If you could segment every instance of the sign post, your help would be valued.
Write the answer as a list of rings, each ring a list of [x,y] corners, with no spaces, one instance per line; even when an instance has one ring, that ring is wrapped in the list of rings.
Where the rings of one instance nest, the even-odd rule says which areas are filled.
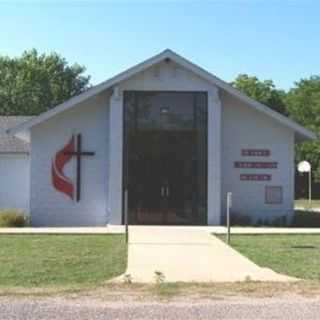
[[[309,204],[311,207],[312,197],[312,190],[311,173],[311,165],[310,163],[306,161],[303,161],[298,164],[298,171],[302,173],[308,172],[308,176],[309,182],[308,180],[309,197]]]
[[[128,230],[129,232],[128,227],[128,191],[129,190],[125,189],[124,196],[124,211],[125,227],[125,233],[126,243],[128,243],[128,236],[129,238]]]
[[[227,243],[230,244],[230,222],[231,224],[230,215],[230,209],[232,206],[232,194],[231,192],[227,192],[227,218],[226,216],[227,220]]]

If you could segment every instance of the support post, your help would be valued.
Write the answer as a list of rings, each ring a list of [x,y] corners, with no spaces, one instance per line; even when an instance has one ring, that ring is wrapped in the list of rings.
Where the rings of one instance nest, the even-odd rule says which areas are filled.
[[[109,167],[108,171],[109,179],[108,197],[109,205],[109,223],[112,224],[119,225],[123,223],[122,218],[122,214],[124,210],[123,205],[123,187],[122,180],[123,174],[122,170],[123,162],[123,93],[117,85],[113,90],[113,94],[110,98],[109,117]]]
[[[208,185],[207,190],[207,198],[208,204],[207,221],[208,225],[221,225],[221,152],[221,103],[219,95],[219,90],[217,87],[213,87],[208,92],[208,138],[207,147],[208,149],[207,180]]]
[[[312,198],[312,189],[311,176],[312,178],[311,172],[311,168],[309,171],[309,205],[311,208]]]
[[[126,242],[127,244],[129,240],[129,236],[128,221],[128,191],[129,190],[125,189],[124,196],[124,211],[125,227],[125,232]]]
[[[230,215],[230,209],[232,206],[232,194],[233,193],[229,192],[227,194],[227,218],[226,216],[227,224],[227,243],[229,246],[230,242],[230,222],[231,224]]]

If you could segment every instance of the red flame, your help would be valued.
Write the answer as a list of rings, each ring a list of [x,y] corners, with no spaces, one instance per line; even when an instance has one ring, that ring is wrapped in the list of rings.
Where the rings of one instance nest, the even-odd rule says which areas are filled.
[[[65,154],[68,152],[75,152],[75,145],[74,136],[72,136],[70,140],[61,150],[56,153],[55,157],[52,162],[52,183],[55,188],[56,189],[70,197],[72,200],[74,197],[74,187],[72,181],[64,174],[63,169],[66,164],[71,160],[72,156],[71,154]]]

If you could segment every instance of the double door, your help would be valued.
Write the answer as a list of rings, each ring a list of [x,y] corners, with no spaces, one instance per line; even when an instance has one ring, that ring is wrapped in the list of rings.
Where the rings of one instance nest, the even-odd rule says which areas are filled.
[[[155,131],[147,133],[135,134],[130,141],[133,147],[129,170],[130,170],[132,179],[132,185],[129,181],[129,192],[130,196],[129,207],[129,222],[135,224],[191,224],[195,222],[196,186],[196,169],[195,160],[193,156],[194,152],[195,139],[194,132],[190,131],[182,132]]]

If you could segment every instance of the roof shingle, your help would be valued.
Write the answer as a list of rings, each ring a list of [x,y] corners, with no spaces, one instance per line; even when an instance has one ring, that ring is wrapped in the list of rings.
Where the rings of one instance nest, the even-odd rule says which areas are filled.
[[[6,132],[7,129],[11,128],[33,118],[29,116],[0,116],[0,153],[30,153],[30,144],[23,140],[13,136],[8,135]]]

